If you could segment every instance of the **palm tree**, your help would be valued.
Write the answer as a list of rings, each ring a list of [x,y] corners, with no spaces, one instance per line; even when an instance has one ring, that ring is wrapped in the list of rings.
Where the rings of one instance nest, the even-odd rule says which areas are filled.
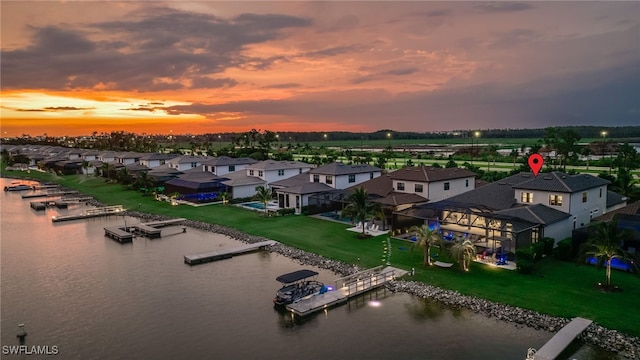
[[[462,270],[468,271],[471,261],[475,255],[475,248],[474,244],[470,240],[463,237],[458,236],[454,240],[449,250],[452,258],[459,262]]]
[[[384,215],[382,209],[381,204],[369,201],[367,191],[362,186],[356,189],[347,199],[349,203],[341,212],[341,217],[351,218],[353,222],[359,222],[363,224],[367,221],[374,218],[383,219]],[[361,237],[365,237],[365,227],[363,225]]]
[[[588,257],[594,257],[598,260],[596,264],[599,269],[606,264],[606,288],[611,287],[611,263],[613,259],[619,259],[626,260],[629,255],[622,247],[623,240],[628,236],[628,230],[619,231],[617,224],[617,219],[615,218],[609,222],[602,222],[595,225],[594,233],[590,235],[586,242],[581,245],[578,258],[578,261],[583,262]]]
[[[272,199],[272,195],[270,190],[268,187],[260,185],[261,186],[256,187],[256,192],[255,199],[263,203],[265,216],[267,216],[267,203]]]
[[[421,226],[412,226],[409,230],[409,232],[414,234],[417,238],[416,242],[414,246],[424,246],[424,265],[427,266],[431,265],[431,260],[430,251],[431,245],[438,244],[443,240],[439,231],[430,229],[426,224]]]

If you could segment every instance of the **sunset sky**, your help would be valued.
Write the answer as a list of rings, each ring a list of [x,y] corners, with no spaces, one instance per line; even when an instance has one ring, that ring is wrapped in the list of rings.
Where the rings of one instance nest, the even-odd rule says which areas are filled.
[[[498,128],[532,128],[561,125],[590,125],[607,126],[640,125],[640,2],[540,2],[322,1],[234,1],[107,2],[77,1],[2,1],[1,6],[1,127],[4,136],[34,135],[78,135],[117,130],[152,134],[211,133],[256,129],[278,131],[374,131],[385,128],[400,131],[431,131]]]

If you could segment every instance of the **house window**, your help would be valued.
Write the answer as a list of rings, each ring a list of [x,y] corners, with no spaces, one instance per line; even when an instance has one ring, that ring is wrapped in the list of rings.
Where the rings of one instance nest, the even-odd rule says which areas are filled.
[[[562,196],[560,195],[550,195],[549,198],[549,204],[552,205],[558,206],[562,206]]]
[[[234,172],[235,170],[235,165],[231,165],[230,164],[229,169],[228,171],[230,172]]]
[[[415,184],[414,191],[414,192],[418,193],[422,193],[423,191],[423,185],[421,184]]]
[[[404,191],[405,189],[405,184],[401,182],[398,182],[397,185],[397,190],[400,191]]]
[[[355,174],[350,174],[348,177],[348,182],[350,183],[354,183],[356,180]]]
[[[193,168],[197,167],[197,163],[195,162],[191,162],[191,168]]]
[[[258,177],[263,177],[263,172],[264,171],[260,170],[258,172]]]
[[[254,176],[254,170],[249,170],[249,176]]]
[[[205,172],[209,172],[210,171],[208,166],[206,165],[204,165],[204,170]],[[211,172],[215,173],[215,171],[213,167],[212,166]]]
[[[526,192],[522,192],[521,195],[521,202],[524,203],[532,203],[533,201],[533,193]]]
[[[303,170],[302,172],[302,168],[299,169],[299,174],[302,174]]]
[[[165,164],[165,160],[159,160],[159,165],[164,165]]]
[[[279,169],[278,172],[278,176],[284,176],[284,169]]]
[[[374,177],[374,173],[372,173],[374,172],[370,173],[370,179],[373,179]]]
[[[469,179],[465,179],[465,187],[469,187]]]
[[[326,178],[326,184],[332,184],[332,176],[327,175]]]
[[[588,199],[587,192],[583,192],[582,195],[582,201],[583,203],[587,202]]]
[[[603,190],[601,187],[599,190],[599,196],[601,199],[603,194]]]
[[[450,184],[449,182],[445,182],[444,185],[444,191],[448,191],[450,188]]]
[[[319,181],[319,175],[315,174],[313,176],[313,182],[318,183]]]

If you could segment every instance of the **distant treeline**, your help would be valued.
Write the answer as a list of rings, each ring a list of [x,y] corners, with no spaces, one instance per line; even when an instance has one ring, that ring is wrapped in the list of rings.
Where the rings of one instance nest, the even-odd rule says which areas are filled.
[[[391,138],[395,140],[412,139],[445,139],[470,138],[474,136],[475,132],[479,132],[482,138],[544,138],[547,132],[545,127],[537,129],[471,129],[437,132],[401,132],[388,129],[371,132],[343,132],[339,131],[329,132],[278,132],[279,142],[285,142],[289,141],[296,142],[318,142],[326,140],[331,141],[365,140],[382,140]],[[602,131],[607,131],[606,139],[619,139],[640,138],[640,126],[608,127],[594,126],[554,127],[560,131],[570,129],[574,130],[583,138],[602,138]],[[212,142],[218,140],[218,134],[207,134],[203,136],[210,136]],[[237,134],[227,134],[223,137],[228,138]]]

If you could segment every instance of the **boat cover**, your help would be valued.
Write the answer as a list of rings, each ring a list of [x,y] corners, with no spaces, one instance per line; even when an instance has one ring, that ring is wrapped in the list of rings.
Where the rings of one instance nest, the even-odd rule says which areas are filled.
[[[304,269],[281,275],[276,278],[277,281],[286,284],[295,282],[310,277],[318,275],[318,273],[312,270]]]

